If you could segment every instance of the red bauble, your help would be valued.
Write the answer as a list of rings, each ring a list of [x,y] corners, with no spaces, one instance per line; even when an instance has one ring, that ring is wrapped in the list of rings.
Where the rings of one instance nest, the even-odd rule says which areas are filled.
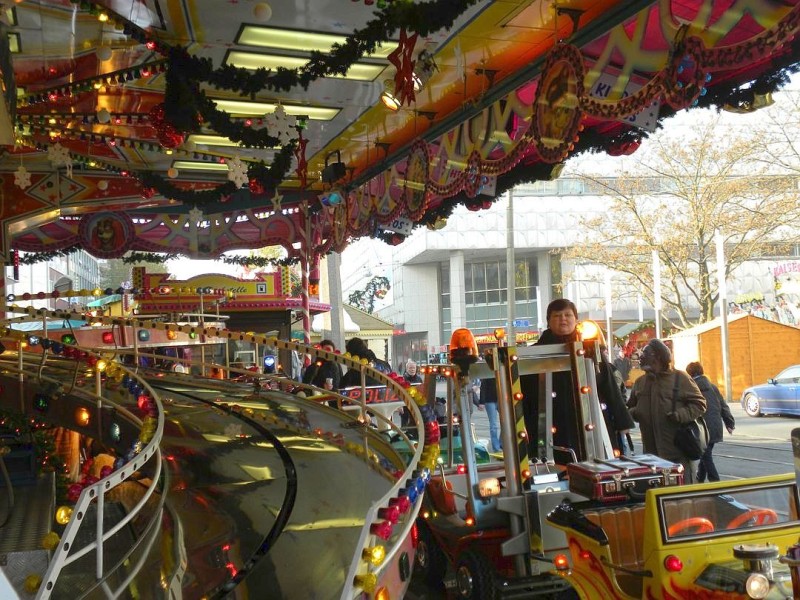
[[[249,179],[249,189],[252,194],[257,195],[261,195],[265,193],[265,188],[258,179]]]
[[[66,494],[67,501],[73,504],[77,502],[83,489],[82,485],[78,483],[74,483],[68,486]]]
[[[172,125],[163,124],[161,128],[157,128],[157,137],[162,147],[173,149],[178,147],[184,143],[184,135],[171,126]]]
[[[149,113],[149,118],[150,122],[153,126],[157,126],[164,122],[165,114],[165,107],[163,103],[161,103],[154,106]]]

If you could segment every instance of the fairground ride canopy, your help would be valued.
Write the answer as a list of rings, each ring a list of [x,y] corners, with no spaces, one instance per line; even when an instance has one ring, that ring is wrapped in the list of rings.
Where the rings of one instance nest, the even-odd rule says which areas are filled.
[[[149,251],[210,259],[230,250],[282,245],[292,261],[342,250],[353,237],[371,236],[399,244],[415,225],[434,226],[460,203],[479,210],[514,184],[555,177],[567,156],[590,150],[629,155],[664,118],[691,106],[715,106],[746,113],[763,105],[797,67],[800,0],[428,0],[311,0],[271,3],[240,0],[28,0],[3,5],[4,31],[0,44],[5,103],[0,115],[0,136],[6,150],[0,159],[0,248],[8,265],[14,250],[33,252],[38,260],[81,247],[102,259]]]

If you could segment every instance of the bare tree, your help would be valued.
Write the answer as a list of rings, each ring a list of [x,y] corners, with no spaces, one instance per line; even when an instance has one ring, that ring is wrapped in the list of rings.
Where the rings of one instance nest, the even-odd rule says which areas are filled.
[[[798,240],[798,220],[800,213],[797,192],[800,173],[800,157],[786,165],[767,160],[763,140],[764,131],[751,127],[745,136],[720,126],[720,116],[711,114],[708,120],[677,136],[674,131],[655,134],[635,157],[635,166],[622,176],[613,178],[585,176],[597,193],[612,197],[608,210],[600,216],[586,217],[582,223],[586,233],[585,242],[563,251],[567,258],[603,265],[616,272],[615,279],[623,279],[653,302],[652,251],[657,251],[661,263],[664,315],[673,327],[684,328],[712,319],[718,298],[715,233],[720,230],[724,241],[727,275],[749,259],[774,256]],[[700,307],[699,317],[692,314],[691,305]]]

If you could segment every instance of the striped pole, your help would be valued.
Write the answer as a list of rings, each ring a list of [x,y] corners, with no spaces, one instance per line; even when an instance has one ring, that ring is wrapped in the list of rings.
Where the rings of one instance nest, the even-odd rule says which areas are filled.
[[[310,333],[311,329],[309,297],[309,272],[312,249],[311,238],[311,222],[309,216],[308,201],[302,203],[302,211],[304,223],[303,236],[303,240],[300,263],[301,267],[301,296],[302,318],[304,341],[305,345],[310,345],[311,339]]]

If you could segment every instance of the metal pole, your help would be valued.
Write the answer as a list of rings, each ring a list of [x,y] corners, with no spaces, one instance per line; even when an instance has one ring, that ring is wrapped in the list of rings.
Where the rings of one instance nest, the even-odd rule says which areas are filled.
[[[657,249],[652,249],[652,265],[654,281],[654,308],[655,314],[654,318],[655,322],[656,338],[661,338],[661,312],[662,308],[661,295],[661,283],[660,262]]]
[[[515,310],[515,257],[514,234],[513,203],[513,188],[509,188],[508,193],[507,216],[507,250],[506,254],[507,270],[507,283],[508,319],[506,340],[509,345],[516,345],[516,337],[514,328]]]
[[[337,348],[343,348],[346,336],[344,322],[343,305],[341,275],[341,255],[336,252],[331,252],[327,257],[328,288],[329,290],[329,301],[331,305],[330,319],[331,327],[331,339],[335,342]]]
[[[610,269],[605,269],[605,305],[606,327],[606,345],[610,352],[613,347],[612,316],[612,301],[611,280],[612,278]]]
[[[717,272],[721,321],[721,336],[722,354],[723,372],[725,383],[725,397],[727,402],[731,402],[732,398],[732,377],[730,369],[730,351],[728,330],[727,307],[727,292],[724,243],[725,242],[721,233],[718,229],[715,233],[717,268]]]

